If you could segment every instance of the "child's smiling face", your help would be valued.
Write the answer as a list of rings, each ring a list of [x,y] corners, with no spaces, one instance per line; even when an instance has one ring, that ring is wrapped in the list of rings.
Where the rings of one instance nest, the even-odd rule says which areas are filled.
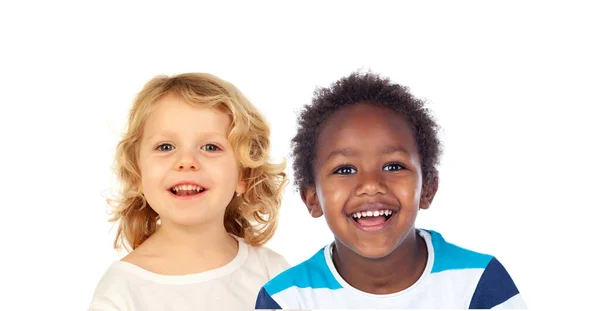
[[[385,107],[366,103],[359,103],[341,109],[330,116],[320,127],[314,164],[315,185],[302,190],[302,197],[313,217],[324,216],[337,241],[363,257],[372,259],[385,257],[394,251],[414,229],[414,224],[419,208],[428,208],[435,194],[438,185],[423,187],[420,159],[417,147],[410,125],[403,116]]]
[[[139,163],[141,174],[141,182],[145,197],[150,205],[160,216],[163,226],[166,222],[189,226],[208,223],[222,225],[226,207],[234,196],[234,192],[241,193],[245,191],[245,183],[240,180],[240,170],[232,147],[228,139],[228,135],[231,122],[230,117],[217,109],[194,106],[177,96],[167,95],[156,102],[154,109],[144,126],[144,132],[140,146]]]

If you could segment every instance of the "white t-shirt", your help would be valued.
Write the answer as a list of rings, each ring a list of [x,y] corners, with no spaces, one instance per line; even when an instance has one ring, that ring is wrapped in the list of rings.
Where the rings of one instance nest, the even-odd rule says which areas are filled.
[[[122,261],[115,261],[107,270],[97,285],[89,310],[97,311],[125,311],[136,310],[150,311],[159,310],[163,311],[172,310],[182,311],[191,310],[254,310],[257,295],[262,285],[290,266],[283,257],[265,246],[257,247],[250,246],[241,239],[238,239],[238,253],[234,259],[225,266],[201,273],[179,276],[162,275],[151,272],[133,264]]]

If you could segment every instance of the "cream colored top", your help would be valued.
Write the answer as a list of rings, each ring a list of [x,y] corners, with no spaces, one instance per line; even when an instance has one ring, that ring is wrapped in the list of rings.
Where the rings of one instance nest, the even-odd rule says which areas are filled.
[[[239,242],[238,253],[234,259],[225,266],[201,273],[179,276],[159,275],[127,262],[117,261],[111,264],[97,285],[89,310],[120,311],[142,310],[147,311],[160,311],[175,310],[179,311],[194,310],[254,310],[255,302],[260,288],[270,279],[289,267],[288,262],[279,254],[264,246],[258,247],[251,247],[240,238]]]

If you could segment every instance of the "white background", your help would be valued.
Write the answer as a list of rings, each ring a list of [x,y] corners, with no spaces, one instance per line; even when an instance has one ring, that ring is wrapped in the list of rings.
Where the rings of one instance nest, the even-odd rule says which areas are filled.
[[[153,75],[196,71],[213,73],[237,85],[264,113],[273,128],[273,155],[289,156],[289,141],[294,134],[297,109],[310,101],[315,86],[324,86],[357,69],[371,69],[410,87],[417,96],[426,99],[441,124],[445,152],[442,159],[440,189],[431,209],[420,213],[417,226],[439,231],[450,241],[467,248],[496,255],[508,269],[531,309],[578,308],[594,306],[597,281],[597,220],[599,175],[598,118],[600,70],[599,11],[592,2],[460,1],[370,2],[299,1],[295,4],[250,1],[236,4],[165,3],[153,5],[142,2],[121,4],[45,1],[22,1],[17,4],[0,4],[0,66],[1,192],[0,310],[84,310],[102,273],[119,255],[112,248],[113,228],[109,223],[103,196],[113,187],[113,153],[133,97]],[[311,219],[297,194],[290,185],[285,195],[279,231],[269,245],[296,265],[332,239],[323,219]]]

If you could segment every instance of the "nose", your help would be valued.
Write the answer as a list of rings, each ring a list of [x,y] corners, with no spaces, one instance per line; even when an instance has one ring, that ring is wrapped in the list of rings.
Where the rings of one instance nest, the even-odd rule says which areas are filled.
[[[356,195],[358,196],[365,195],[370,196],[374,196],[379,194],[383,195],[387,194],[388,189],[386,184],[383,178],[380,174],[380,172],[364,172],[359,173],[359,182],[356,189]]]
[[[179,171],[187,171],[189,170],[193,171],[198,169],[199,167],[199,163],[197,159],[194,154],[188,152],[184,152],[178,160],[176,164],[175,169]]]

